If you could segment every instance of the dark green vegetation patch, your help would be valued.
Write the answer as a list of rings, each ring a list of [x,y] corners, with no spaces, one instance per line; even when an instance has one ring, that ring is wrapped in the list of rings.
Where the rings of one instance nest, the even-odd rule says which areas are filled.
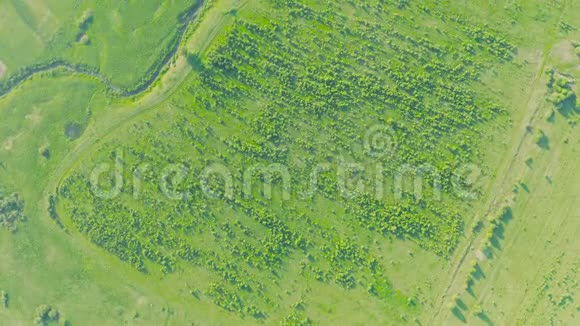
[[[479,139],[485,124],[504,112],[478,81],[481,72],[493,65],[509,63],[516,49],[503,35],[435,5],[413,6],[414,16],[406,15],[406,3],[370,2],[359,12],[347,1],[325,2],[324,8],[299,1],[274,1],[270,5],[239,17],[204,57],[190,56],[195,72],[164,107],[124,126],[104,143],[60,184],[57,195],[58,213],[94,243],[145,273],[164,274],[198,268],[208,272],[206,288],[192,290],[193,297],[207,296],[224,309],[261,320],[281,308],[275,304],[282,274],[298,265],[300,279],[339,285],[346,289],[362,288],[378,300],[400,300],[408,310],[418,308],[415,302],[392,287],[378,258],[375,236],[413,240],[423,248],[446,258],[452,253],[463,230],[463,217],[470,209],[465,193],[478,194],[458,171],[481,158]],[[309,322],[299,312],[287,318]]]
[[[15,231],[19,222],[24,221],[25,217],[23,212],[24,208],[24,202],[19,198],[18,194],[14,193],[8,195],[4,194],[0,191],[0,226],[1,226],[10,230]]]

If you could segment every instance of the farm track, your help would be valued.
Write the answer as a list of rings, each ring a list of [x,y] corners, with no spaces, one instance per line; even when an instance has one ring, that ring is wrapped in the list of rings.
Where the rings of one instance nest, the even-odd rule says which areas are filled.
[[[64,157],[56,170],[52,172],[48,179],[41,196],[42,200],[39,203],[39,214],[46,214],[48,207],[48,199],[51,192],[55,190],[64,177],[74,168],[82,155],[88,151],[92,147],[105,140],[106,135],[110,134],[128,122],[159,107],[164,104],[166,99],[176,92],[192,70],[188,68],[177,71],[179,72],[171,82],[159,95],[154,95],[154,99],[148,101],[143,106],[135,107],[132,112],[127,112],[127,115],[123,116],[112,123],[108,123],[104,126],[89,126],[82,138],[77,140],[77,144]],[[238,5],[238,9],[245,7],[249,1],[235,1]],[[216,7],[212,9],[218,10]]]
[[[135,86],[128,88],[124,88],[113,84],[109,78],[103,74],[96,68],[92,68],[88,66],[80,64],[74,64],[62,59],[56,59],[30,67],[24,68],[19,76],[11,77],[6,81],[0,83],[0,97],[6,95],[22,83],[35,75],[59,69],[63,69],[74,74],[79,74],[96,79],[103,83],[112,94],[121,97],[128,97],[137,95],[149,89],[154,82],[161,76],[163,70],[175,55],[180,47],[180,45],[191,23],[194,22],[201,8],[202,8],[206,0],[199,0],[196,4],[187,10],[174,38],[174,44],[170,50],[157,62],[152,65],[147,71],[142,79],[137,82]]]
[[[532,82],[531,93],[526,106],[527,106],[528,113],[524,115],[520,122],[520,129],[525,129],[524,134],[515,139],[512,143],[512,147],[517,141],[517,146],[512,151],[512,156],[507,167],[504,171],[503,178],[496,177],[497,182],[492,187],[493,195],[483,216],[484,218],[489,216],[493,210],[497,210],[497,206],[501,199],[505,197],[504,192],[506,186],[510,186],[509,182],[514,180],[507,178],[513,169],[515,163],[520,159],[522,148],[528,136],[527,127],[537,119],[541,106],[537,101],[539,97],[536,93],[540,91],[542,86],[541,81],[541,77],[549,58],[555,42],[546,44],[544,50],[542,60],[539,65],[535,78]],[[474,248],[474,243],[480,243],[484,235],[483,233],[476,237],[472,236],[465,248],[458,262],[454,265],[452,275],[441,298],[437,308],[430,321],[433,324],[440,319],[441,313],[445,307],[445,303],[449,297],[451,288],[456,284],[459,271],[464,264],[469,254]]]
[[[515,139],[512,143],[512,155],[507,166],[502,174],[506,177],[495,177],[497,181],[492,187],[494,195],[491,199],[483,216],[483,218],[489,217],[492,212],[498,209],[498,205],[505,196],[505,190],[513,179],[506,176],[513,175],[514,165],[520,158],[523,145],[528,138],[528,134],[524,130],[524,134]],[[436,311],[431,320],[431,324],[437,324],[442,312],[445,307],[445,303],[448,298],[453,287],[458,282],[457,278],[460,270],[463,266],[468,257],[470,252],[475,249],[474,245],[479,242],[486,235],[483,233],[478,236],[471,238],[465,247],[458,261],[453,267],[450,279],[441,298]],[[533,122],[537,117],[541,106],[535,102],[537,93],[541,86],[541,77],[548,58],[548,53],[544,53],[535,77],[531,84],[533,85],[531,88],[532,92],[528,100],[527,106],[528,112],[521,120],[519,127],[525,130],[525,126]]]

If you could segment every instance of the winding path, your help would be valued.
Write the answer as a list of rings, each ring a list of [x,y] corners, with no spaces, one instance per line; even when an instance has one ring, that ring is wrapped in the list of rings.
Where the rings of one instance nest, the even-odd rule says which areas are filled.
[[[70,63],[63,59],[54,59],[44,63],[37,64],[31,67],[26,67],[14,76],[9,77],[6,81],[0,82],[0,97],[9,93],[19,85],[33,76],[39,74],[53,70],[62,69],[75,73],[95,78],[101,82],[107,87],[109,91],[118,96],[127,97],[137,95],[147,90],[160,76],[164,68],[176,54],[185,35],[191,23],[194,21],[206,0],[198,0],[196,4],[189,8],[180,19],[180,25],[174,38],[172,48],[150,67],[142,78],[133,87],[125,88],[113,84],[109,78],[103,74],[96,68],[92,68],[86,65]]]
[[[49,207],[49,196],[58,186],[62,180],[75,166],[78,162],[80,157],[94,146],[106,140],[106,136],[122,126],[129,121],[155,109],[164,104],[166,99],[176,92],[193,69],[184,58],[180,58],[170,70],[159,75],[159,79],[170,75],[171,80],[167,84],[162,83],[159,87],[152,89],[148,95],[141,98],[138,102],[142,104],[133,103],[128,107],[121,107],[116,110],[112,110],[113,117],[105,117],[99,120],[107,123],[94,123],[89,125],[81,138],[77,139],[74,147],[65,154],[55,170],[51,172],[41,194],[41,199],[38,204],[39,214],[45,214]],[[208,39],[215,37],[215,27],[223,24],[224,13],[235,7],[239,10],[247,5],[248,0],[233,0],[221,6],[215,6],[204,15],[204,20],[200,23],[203,25],[207,21],[210,27],[206,29],[212,32]],[[208,46],[206,44],[201,46],[200,50]],[[197,15],[199,11],[195,11],[193,18]]]

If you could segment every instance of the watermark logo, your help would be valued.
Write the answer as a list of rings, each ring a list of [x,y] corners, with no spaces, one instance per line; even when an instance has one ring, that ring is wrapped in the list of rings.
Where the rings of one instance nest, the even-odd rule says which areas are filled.
[[[369,128],[366,133],[364,139],[364,147],[366,152],[370,157],[377,158],[382,158],[395,155],[396,151],[396,144],[394,135],[394,130],[392,127],[385,125],[374,125]]]
[[[121,160],[117,157],[114,162],[97,164],[90,173],[90,188],[95,196],[102,199],[113,199],[122,194],[124,189],[131,191],[134,199],[141,199],[147,183],[156,183],[155,188],[166,198],[172,200],[186,200],[195,191],[199,190],[208,199],[215,200],[222,199],[231,200],[239,196],[247,199],[258,196],[267,200],[280,199],[287,202],[293,199],[309,201],[319,194],[347,200],[351,200],[365,194],[370,195],[380,201],[389,198],[399,201],[410,193],[417,199],[428,198],[434,201],[442,201],[444,184],[448,185],[446,191],[463,200],[476,200],[480,194],[477,190],[477,183],[481,181],[483,174],[479,166],[472,164],[462,165],[451,173],[444,173],[432,165],[428,164],[414,165],[404,164],[393,171],[387,169],[381,164],[370,165],[341,159],[336,163],[320,163],[313,166],[309,172],[296,175],[296,171],[282,164],[257,164],[250,166],[239,173],[239,168],[231,169],[222,163],[211,164],[200,172],[192,171],[184,164],[170,163],[157,171],[148,163],[137,166],[131,173],[126,174]],[[131,180],[124,180],[126,175],[132,176]],[[146,181],[144,175],[150,175]],[[274,191],[280,195],[274,197]]]
[[[118,150],[113,154],[114,158],[114,163],[99,163],[91,172],[89,178],[92,192],[99,198],[108,199],[112,199],[118,196],[122,192],[124,178],[123,177],[123,154],[122,150]],[[101,180],[113,173],[113,180],[109,179],[109,183],[108,188],[104,186]]]
[[[456,167],[453,171],[441,170],[429,163],[415,164],[388,164],[389,168],[385,168],[387,162],[380,162],[379,158],[394,157],[396,147],[393,128],[383,125],[371,127],[365,134],[365,151],[371,158],[367,157],[361,162],[339,156],[327,162],[314,163],[304,168],[291,167],[277,163],[259,163],[244,167],[237,166],[231,167],[222,163],[209,163],[205,168],[192,169],[188,163],[169,163],[161,167],[149,163],[133,164],[131,170],[126,165],[123,150],[119,149],[112,154],[109,162],[96,164],[89,174],[90,187],[94,195],[102,199],[113,199],[132,190],[133,199],[140,199],[146,189],[156,189],[168,200],[186,200],[200,191],[208,200],[232,200],[237,197],[247,199],[259,196],[261,200],[276,200],[289,201],[294,199],[308,201],[319,195],[337,199],[351,200],[364,195],[369,195],[377,200],[402,201],[411,194],[416,200],[427,199],[440,202],[445,194],[452,195],[462,200],[476,200],[480,194],[477,187],[484,175],[483,171],[477,164],[466,164]],[[151,183],[155,183],[154,188],[150,187]]]

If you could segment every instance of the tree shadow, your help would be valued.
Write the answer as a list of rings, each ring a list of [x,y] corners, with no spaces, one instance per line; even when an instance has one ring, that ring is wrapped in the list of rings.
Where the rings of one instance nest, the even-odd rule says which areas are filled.
[[[469,308],[467,306],[462,299],[459,298],[457,299],[456,300],[457,307],[464,311],[465,311]]]
[[[542,132],[538,137],[536,141],[536,143],[541,149],[548,150],[550,149],[550,141],[546,134]]]
[[[485,324],[489,326],[493,326],[494,324],[487,314],[485,312],[481,312],[483,313],[478,314],[478,318],[482,320]]]
[[[475,294],[473,287],[475,285],[475,281],[473,278],[469,277],[467,281],[466,288],[466,292],[468,293],[474,298],[476,297]]]
[[[555,111],[552,111],[548,117],[547,120],[547,122],[551,124],[555,123],[555,120],[556,116]]]
[[[83,134],[85,127],[81,124],[73,122],[69,122],[65,127],[65,131],[64,133],[67,138],[72,141],[77,139]]]
[[[577,107],[577,98],[575,94],[568,98],[564,101],[557,105],[557,109],[559,113],[567,119],[569,119],[573,116],[579,114],[580,114],[580,108]]]
[[[479,264],[475,264],[473,268],[473,275],[476,280],[478,280],[482,279],[486,277],[480,265]]]
[[[494,254],[492,248],[488,247],[486,247],[483,251],[484,255],[489,259],[493,259],[494,258]]]
[[[505,228],[503,224],[498,224],[494,229],[493,233],[493,237],[490,240],[491,243],[493,247],[499,251],[501,251],[502,247],[500,241],[504,239],[504,236]]]
[[[227,12],[224,14],[227,16],[236,17],[238,14],[238,10],[237,8],[233,8],[231,9]]]
[[[206,69],[205,68],[200,56],[196,53],[190,53],[188,54],[187,55],[187,60],[190,65],[195,71],[200,72],[204,71]]]
[[[505,207],[503,210],[501,215],[497,221],[493,222],[495,226],[493,230],[493,234],[490,241],[493,247],[500,251],[502,250],[500,241],[505,238],[505,227],[513,218],[513,212],[511,207]],[[529,190],[523,181],[521,184],[522,188],[528,192]]]
[[[465,323],[467,322],[465,317],[461,311],[458,307],[454,307],[452,310],[453,315],[462,322]]]
[[[481,231],[485,225],[483,221],[479,221],[473,229],[473,233],[477,233],[481,232]]]
[[[533,162],[534,162],[532,158],[528,158],[525,162],[525,163],[529,168],[533,168]]]
[[[509,223],[513,218],[513,211],[511,207],[505,207],[502,214],[500,218],[500,221],[505,224]]]

